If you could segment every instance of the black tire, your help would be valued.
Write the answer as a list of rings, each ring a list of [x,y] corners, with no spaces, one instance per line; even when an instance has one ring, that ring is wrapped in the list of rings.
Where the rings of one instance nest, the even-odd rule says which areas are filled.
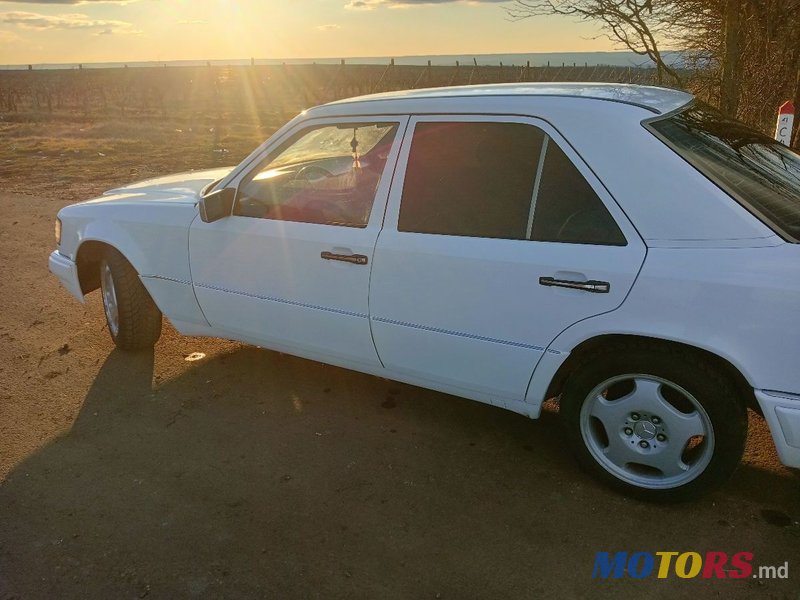
[[[162,314],[142,283],[137,272],[119,251],[113,248],[108,248],[100,262],[100,278],[104,309],[109,332],[115,344],[119,349],[131,351],[152,348],[160,336],[162,327]],[[109,292],[109,284],[116,302],[116,313],[110,305]]]
[[[642,500],[658,502],[679,502],[694,499],[720,486],[730,478],[741,460],[747,436],[747,412],[745,403],[733,382],[698,353],[688,350],[633,343],[611,347],[587,357],[571,372],[562,390],[560,412],[571,445],[582,467],[599,479],[618,491]],[[688,437],[690,441],[682,445],[682,435],[669,436],[670,423],[686,432],[702,423],[709,435]],[[650,410],[665,398],[670,406],[662,407],[663,416],[655,416],[658,410]],[[641,402],[648,410],[636,412],[636,402]],[[693,450],[687,450],[696,440],[701,440]],[[674,468],[676,452],[678,457],[678,469]],[[653,463],[658,463],[664,470],[653,468]],[[642,465],[637,462],[638,457],[644,457]],[[614,406],[616,400],[625,401]],[[670,408],[681,408],[673,413]]]

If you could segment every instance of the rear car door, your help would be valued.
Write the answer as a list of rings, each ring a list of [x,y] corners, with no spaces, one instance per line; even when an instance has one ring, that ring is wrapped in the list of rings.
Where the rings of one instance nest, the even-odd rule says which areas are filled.
[[[197,218],[191,226],[189,247],[193,285],[199,303],[209,323],[224,336],[356,368],[381,367],[372,341],[368,316],[368,291],[374,246],[382,224],[391,177],[407,116],[380,118],[319,119],[300,124],[239,180],[233,214],[208,224]]]
[[[534,367],[552,340],[564,329],[578,321],[619,307],[630,289],[645,258],[645,246],[613,199],[574,151],[549,124],[536,119],[505,116],[422,116],[412,118],[402,147],[383,230],[376,246],[370,296],[370,310],[375,344],[385,368],[468,395],[482,395],[496,403],[523,401]]]

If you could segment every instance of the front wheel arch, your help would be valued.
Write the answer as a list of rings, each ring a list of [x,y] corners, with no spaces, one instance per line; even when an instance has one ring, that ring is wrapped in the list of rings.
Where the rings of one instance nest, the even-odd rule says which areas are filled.
[[[107,246],[100,257],[99,266],[103,304],[109,333],[116,346],[123,350],[138,350],[151,348],[159,338],[162,330],[162,314],[142,282],[137,271],[124,255],[115,248]]]
[[[77,249],[75,262],[77,267],[80,286],[84,296],[100,288],[100,265],[103,258],[111,251],[118,253],[124,257],[130,264],[133,264],[127,255],[116,246],[110,243],[100,240],[86,240],[81,243]]]
[[[76,263],[80,287],[84,296],[95,290],[99,289],[100,285],[99,266],[104,253],[112,246],[103,242],[93,241],[86,241],[79,246],[76,255]]]

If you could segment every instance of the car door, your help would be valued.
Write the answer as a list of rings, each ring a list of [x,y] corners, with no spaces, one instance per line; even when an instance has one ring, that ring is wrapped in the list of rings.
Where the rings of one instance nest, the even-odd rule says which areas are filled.
[[[192,277],[196,297],[209,323],[224,336],[356,368],[380,367],[371,336],[368,314],[368,291],[373,252],[382,221],[392,173],[407,117],[381,118],[317,119],[299,124],[268,150],[265,157],[236,181],[237,192],[231,216],[207,224],[196,218],[191,228],[189,245]]]
[[[370,301],[373,337],[385,368],[450,391],[500,404],[523,401],[534,368],[550,343],[562,330],[578,321],[619,307],[633,284],[645,256],[644,244],[611,197],[574,151],[549,124],[536,119],[499,116],[420,116],[411,119],[401,153],[384,224],[375,252]]]

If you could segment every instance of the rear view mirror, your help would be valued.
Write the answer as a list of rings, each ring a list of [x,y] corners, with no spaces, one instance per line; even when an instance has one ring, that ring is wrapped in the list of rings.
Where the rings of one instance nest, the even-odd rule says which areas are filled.
[[[231,215],[235,198],[236,192],[235,188],[223,188],[210,193],[200,199],[199,204],[200,218],[205,222],[210,223]]]

